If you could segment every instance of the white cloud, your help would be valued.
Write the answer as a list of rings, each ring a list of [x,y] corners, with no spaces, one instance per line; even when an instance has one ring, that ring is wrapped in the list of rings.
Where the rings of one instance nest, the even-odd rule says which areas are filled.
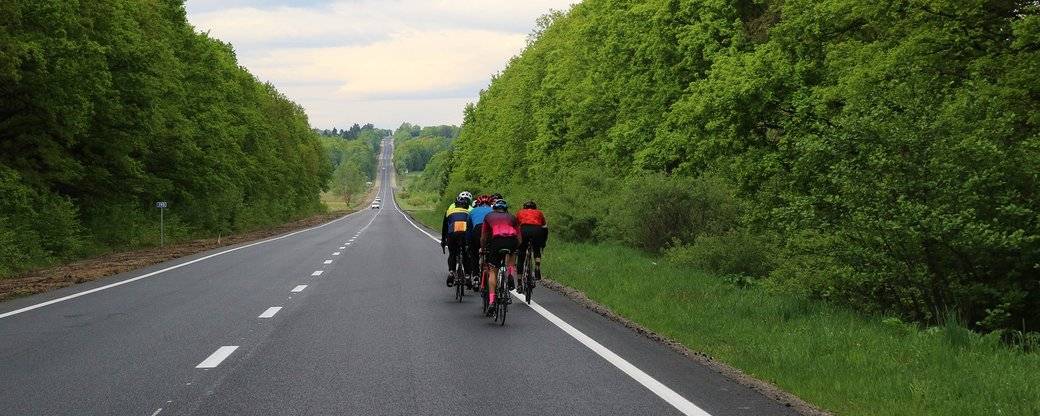
[[[341,81],[337,92],[354,99],[378,99],[384,96],[399,96],[410,92],[427,95],[438,90],[448,92],[457,91],[460,87],[473,85],[476,80],[485,80],[524,45],[524,35],[470,30],[398,33],[393,38],[365,45],[337,47],[281,49],[271,51],[252,61],[251,67],[275,82],[290,82],[302,79],[320,81]]]
[[[268,7],[242,6],[235,0],[223,8],[214,0],[188,0],[189,18],[196,27],[234,45],[239,54],[240,62],[260,78],[272,82],[305,108],[315,126],[330,126],[371,120],[389,127],[401,121],[460,124],[465,103],[476,99],[479,89],[486,86],[492,74],[503,69],[509,58],[522,50],[527,33],[533,28],[536,18],[553,8],[566,9],[573,0],[464,0],[442,1],[401,0],[365,0],[326,2],[307,1],[293,5],[287,0],[267,0]],[[433,105],[451,107],[431,109]]]

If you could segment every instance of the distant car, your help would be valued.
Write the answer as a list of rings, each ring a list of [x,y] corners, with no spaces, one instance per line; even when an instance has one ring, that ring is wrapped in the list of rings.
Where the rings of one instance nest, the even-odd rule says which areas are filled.
[[[381,207],[379,202],[373,202],[371,205],[371,209],[380,209]]]

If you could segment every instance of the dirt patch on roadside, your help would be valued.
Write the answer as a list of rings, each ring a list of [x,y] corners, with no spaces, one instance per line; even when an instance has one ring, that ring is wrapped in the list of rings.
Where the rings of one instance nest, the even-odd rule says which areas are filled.
[[[758,392],[806,416],[831,416],[831,414],[814,406],[768,382],[756,379],[744,373],[740,370],[715,360],[709,355],[689,349],[680,343],[648,329],[616,313],[609,308],[590,299],[582,292],[544,277],[541,282],[542,286],[554,291],[605,317],[621,324],[635,332],[667,346],[677,352],[722,375],[740,384]]]
[[[113,253],[65,264],[60,266],[32,271],[6,279],[0,279],[0,301],[36,294],[102,278],[213,249],[266,238],[318,225],[346,215],[349,212],[339,212],[321,214],[270,228],[219,238],[202,239],[153,248]]]

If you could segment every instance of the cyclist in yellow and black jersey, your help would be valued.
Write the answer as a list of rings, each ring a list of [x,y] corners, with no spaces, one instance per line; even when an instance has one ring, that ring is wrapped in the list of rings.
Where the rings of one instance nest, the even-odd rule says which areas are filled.
[[[450,287],[454,284],[456,265],[461,262],[465,275],[472,274],[471,267],[471,261],[468,257],[467,243],[472,232],[473,226],[469,213],[470,200],[460,195],[453,206],[448,209],[442,223],[441,246],[448,249],[448,265],[449,271],[446,284]],[[470,279],[466,279],[467,286],[471,286]]]

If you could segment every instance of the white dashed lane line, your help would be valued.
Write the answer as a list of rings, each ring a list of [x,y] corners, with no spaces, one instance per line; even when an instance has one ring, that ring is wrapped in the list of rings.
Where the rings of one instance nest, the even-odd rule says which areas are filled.
[[[324,261],[323,264],[331,264],[333,261],[330,259],[328,259]]]
[[[206,359],[196,366],[196,368],[215,368],[236,350],[240,347],[236,346],[223,346],[219,348]]]
[[[298,293],[303,291],[307,286],[308,285],[298,285],[292,289],[291,292],[294,293]]]
[[[331,254],[334,256],[339,256],[341,252],[335,252]]]
[[[323,271],[321,270],[316,270],[318,271],[314,271],[311,276],[319,276],[323,274]]]
[[[260,315],[259,314],[258,318],[271,318],[276,314],[283,308],[281,307],[271,307],[266,310]]]
[[[341,250],[343,250],[347,247],[344,246],[342,246],[337,249]]]

